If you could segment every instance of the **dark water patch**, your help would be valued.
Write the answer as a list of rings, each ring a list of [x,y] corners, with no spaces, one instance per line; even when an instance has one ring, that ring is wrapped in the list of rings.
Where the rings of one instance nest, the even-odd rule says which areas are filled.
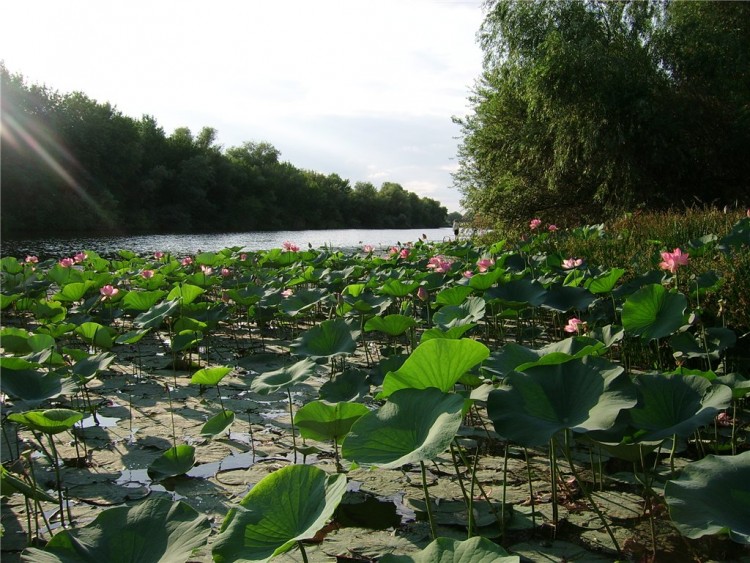
[[[264,456],[256,455],[251,452],[236,454],[230,454],[221,460],[216,462],[206,463],[194,466],[186,475],[189,477],[206,479],[214,477],[218,472],[239,469],[247,469],[253,465]]]
[[[335,521],[343,527],[355,527],[379,530],[398,527],[402,522],[402,516],[399,514],[395,503],[391,501],[378,499],[373,495],[361,493],[346,493],[334,516]]]

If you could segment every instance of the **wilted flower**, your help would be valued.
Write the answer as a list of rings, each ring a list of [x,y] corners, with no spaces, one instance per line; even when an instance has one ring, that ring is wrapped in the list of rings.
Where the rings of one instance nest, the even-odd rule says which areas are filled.
[[[478,259],[477,264],[478,268],[480,272],[486,272],[491,267],[495,264],[494,260],[489,258],[483,258],[479,260]]]
[[[31,263],[35,264],[39,261],[37,256],[33,255],[27,255],[25,259],[26,264],[27,263]]]
[[[103,300],[112,297],[118,293],[119,291],[117,288],[111,285],[105,285],[100,288],[100,293],[103,297]]]
[[[570,333],[578,333],[580,328],[585,328],[585,322],[575,317],[568,320],[568,324],[564,327],[564,331]]]
[[[582,265],[583,260],[579,258],[570,258],[562,260],[562,269],[571,269],[576,268]]]
[[[153,277],[155,272],[154,271],[154,270],[149,269],[145,269],[141,272],[141,276],[145,279],[149,279]]]
[[[289,241],[285,241],[282,245],[282,247],[285,251],[296,252],[300,250],[299,246]]]
[[[671,252],[661,252],[662,260],[663,260],[659,265],[662,269],[667,270],[674,274],[680,266],[684,266],[688,264],[689,253],[683,253],[680,248],[676,248]]]
[[[73,258],[75,262],[76,263],[80,263],[84,261],[87,257],[87,256],[88,255],[83,252],[82,252],[75,254]]]
[[[182,262],[181,260],[181,265],[184,267],[190,266],[193,262],[192,258],[188,256],[188,257],[183,258]]]
[[[534,230],[540,227],[542,223],[541,219],[535,218],[530,221],[529,225],[530,229]]]
[[[69,268],[73,266],[75,262],[73,258],[67,257],[60,260],[59,263],[60,266],[65,268]]]
[[[432,269],[436,272],[441,273],[445,273],[449,271],[452,265],[452,261],[449,260],[443,256],[433,256],[428,262],[426,267],[429,269]]]

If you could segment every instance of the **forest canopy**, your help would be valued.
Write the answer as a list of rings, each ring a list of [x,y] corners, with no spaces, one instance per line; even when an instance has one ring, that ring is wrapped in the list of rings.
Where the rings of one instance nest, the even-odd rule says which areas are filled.
[[[62,94],[47,87],[27,83],[21,74],[12,74],[0,63],[2,102],[1,203],[3,236],[25,236],[86,233],[131,234],[166,232],[222,232],[289,229],[442,227],[447,224],[447,210],[438,201],[409,192],[398,183],[384,182],[379,188],[368,182],[351,183],[338,175],[300,169],[280,159],[281,153],[269,142],[249,142],[225,150],[216,144],[217,130],[207,126],[195,134],[187,128],[178,128],[168,135],[149,114],[137,119],[122,114],[111,103],[100,103],[79,92]]]
[[[519,223],[536,216],[556,223],[594,221],[638,208],[659,209],[689,205],[748,205],[750,195],[750,2],[727,2],[563,0],[488,0],[485,4],[486,16],[478,36],[484,55],[484,69],[472,92],[469,116],[454,119],[462,128],[458,171],[454,176],[455,186],[461,190],[465,209],[496,222]]]

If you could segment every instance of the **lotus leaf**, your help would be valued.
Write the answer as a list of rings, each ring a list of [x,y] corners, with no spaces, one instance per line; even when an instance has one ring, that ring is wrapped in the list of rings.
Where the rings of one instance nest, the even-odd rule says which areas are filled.
[[[315,368],[315,362],[307,358],[290,365],[273,371],[266,372],[256,377],[252,382],[250,386],[251,391],[264,395],[286,389],[304,380],[313,375]]]
[[[356,348],[356,339],[359,335],[359,331],[351,329],[348,323],[341,319],[329,319],[309,329],[291,345],[292,350],[301,355],[312,357],[332,357],[352,354]]]
[[[466,325],[478,322],[485,316],[486,301],[480,297],[473,296],[466,299],[466,301],[460,305],[451,305],[445,306],[435,313],[433,317],[433,323],[443,330],[446,330],[456,326]]]
[[[231,372],[233,368],[230,366],[222,366],[224,367],[205,368],[198,370],[192,375],[190,383],[193,384],[205,385],[209,386],[218,384],[225,376]]]
[[[378,331],[394,337],[403,334],[408,330],[416,326],[416,320],[409,316],[398,314],[393,314],[382,317],[377,316],[368,319],[365,325],[365,331]]]
[[[320,400],[309,402],[298,410],[294,418],[294,424],[300,429],[300,433],[303,437],[320,441],[334,440],[338,443],[342,442],[354,422],[364,415],[370,412],[366,406],[360,403],[339,402],[335,404],[330,404]]]
[[[170,448],[152,462],[148,468],[148,475],[152,480],[157,481],[185,474],[192,468],[195,463],[195,447],[190,445],[183,444]]]
[[[436,539],[421,551],[414,555],[405,555],[399,556],[388,554],[379,559],[383,563],[518,563],[521,559],[517,556],[511,555],[499,545],[485,538],[477,536],[464,541],[441,537]]]
[[[202,427],[200,433],[204,436],[215,436],[221,433],[229,427],[234,422],[235,416],[234,411],[223,410],[208,420]]]
[[[214,543],[212,554],[217,563],[256,561],[266,561],[289,550],[299,541],[313,538],[331,517],[342,498],[346,488],[346,475],[329,475],[318,468],[306,465],[292,465],[275,471],[258,482],[243,499],[238,507],[230,510],[223,522],[221,530]]]
[[[687,308],[687,300],[683,294],[676,292],[670,292],[659,284],[651,284],[640,289],[627,298],[623,305],[622,312],[622,325],[627,333],[649,340],[662,338],[670,335],[685,324],[685,312]]]
[[[60,408],[55,409],[26,411],[22,413],[12,413],[8,415],[8,419],[14,422],[25,425],[33,430],[50,435],[56,434],[71,429],[78,421],[82,420],[84,415],[80,412],[68,409]]]

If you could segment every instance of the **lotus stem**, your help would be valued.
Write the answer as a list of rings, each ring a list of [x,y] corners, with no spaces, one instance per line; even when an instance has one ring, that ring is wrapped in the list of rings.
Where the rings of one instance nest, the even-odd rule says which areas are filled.
[[[299,539],[297,543],[304,563],[308,563],[308,559],[305,548],[304,547],[302,543]]]
[[[428,517],[432,538],[434,541],[437,537],[437,534],[431,504],[430,498],[427,486],[426,477],[426,468],[424,462],[420,460],[421,473],[423,489]]]
[[[653,508],[653,496],[646,464],[642,444],[639,444],[639,453],[641,462],[641,466],[643,471],[644,489],[645,504],[644,509],[648,511],[650,530],[652,545],[652,554],[654,561],[656,558],[656,538]]]
[[[523,449],[526,463],[527,475],[528,482],[529,486],[530,500],[530,504],[532,512],[531,516],[532,518],[532,534],[536,529],[535,506],[535,502],[531,470],[528,453],[528,450],[525,446]]]
[[[594,501],[590,491],[588,489],[584,484],[575,468],[570,451],[569,437],[570,431],[566,428],[564,431],[564,438],[565,454],[572,473],[585,497],[602,522],[609,536],[612,541],[617,552],[620,557],[622,556],[622,551],[606,519],[598,506]]]
[[[669,460],[670,464],[670,476],[674,476],[675,472],[674,459],[676,451],[677,439],[677,435],[673,433],[672,440],[672,447],[671,447]]]
[[[287,387],[288,398],[291,427],[292,436],[294,453],[294,463],[297,464],[297,451],[295,431],[293,419],[293,406],[290,388]]]
[[[470,498],[467,492],[462,479],[457,460],[453,443],[451,442],[450,447],[453,463],[465,503],[467,507],[468,521],[468,532],[467,539],[471,538],[473,533],[473,513],[471,506]]]
[[[504,452],[503,473],[502,503],[501,510],[501,534],[504,541],[506,538],[505,522],[506,522],[505,514],[507,493],[507,480],[508,458],[508,442],[506,441]]]
[[[556,460],[554,436],[550,439],[549,450],[549,460],[551,483],[552,505],[552,513],[553,527],[556,533],[558,522],[558,518],[557,487],[557,464]]]
[[[55,472],[58,496],[60,515],[60,522],[63,528],[65,528],[65,519],[64,508],[61,479],[60,475],[57,450],[54,441],[53,437],[50,433],[48,436],[50,447],[53,453],[53,465]]]

